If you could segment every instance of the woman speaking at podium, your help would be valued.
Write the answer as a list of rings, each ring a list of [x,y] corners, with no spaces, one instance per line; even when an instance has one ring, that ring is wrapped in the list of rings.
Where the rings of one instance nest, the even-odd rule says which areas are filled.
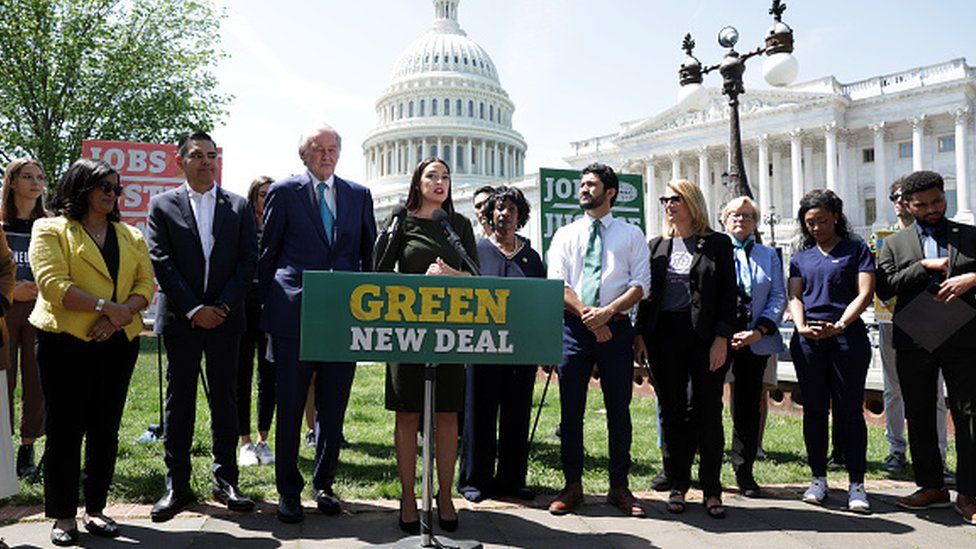
[[[463,216],[455,212],[451,197],[451,174],[447,163],[432,156],[420,162],[413,173],[404,212],[395,212],[387,222],[387,227],[395,227],[395,233],[389,236],[389,247],[384,256],[379,258],[378,271],[412,274],[467,276],[473,274],[465,266],[465,261],[449,242],[445,224],[449,225],[459,237],[468,256],[477,263],[477,251],[471,223]],[[402,488],[399,525],[404,532],[416,535],[421,530],[415,494],[417,440],[416,436],[423,406],[424,385],[423,364],[390,363],[386,370],[386,408],[396,412],[395,443],[398,472]],[[441,529],[449,532],[456,530],[459,521],[451,498],[455,460],[457,455],[458,413],[463,409],[465,374],[462,365],[444,365],[437,369],[435,413],[435,438],[438,493],[437,498],[438,520]],[[404,218],[396,220],[397,213]]]

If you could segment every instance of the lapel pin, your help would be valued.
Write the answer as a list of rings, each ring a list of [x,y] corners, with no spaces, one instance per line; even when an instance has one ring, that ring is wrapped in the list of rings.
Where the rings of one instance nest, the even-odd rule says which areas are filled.
[[[527,257],[523,256],[522,258],[522,262],[525,263],[529,262],[528,261]]]

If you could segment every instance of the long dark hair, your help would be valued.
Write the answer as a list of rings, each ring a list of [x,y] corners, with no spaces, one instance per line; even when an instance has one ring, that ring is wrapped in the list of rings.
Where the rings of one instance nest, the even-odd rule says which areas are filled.
[[[815,189],[804,195],[800,202],[797,218],[801,230],[802,238],[801,248],[806,249],[811,248],[816,245],[816,241],[807,228],[804,221],[805,216],[808,211],[815,208],[821,208],[837,215],[837,222],[835,226],[835,233],[843,239],[849,238],[850,233],[847,219],[843,212],[843,200],[830,190],[824,189]]]
[[[14,183],[19,176],[22,169],[28,165],[34,165],[44,173],[43,168],[38,161],[30,158],[21,158],[11,161],[7,166],[3,178],[3,186],[0,210],[0,218],[4,222],[10,222],[18,217],[15,201],[13,196],[14,190]],[[33,221],[39,218],[46,217],[48,214],[44,206],[44,192],[35,202],[35,203],[29,214],[29,219]],[[48,189],[45,184],[45,191]]]
[[[451,172],[450,166],[444,160],[432,156],[421,161],[417,166],[413,173],[405,206],[408,211],[415,211],[422,205],[422,195],[420,187],[421,180],[423,173],[427,167],[434,163],[441,163],[446,169],[449,176]],[[449,214],[453,214],[455,210],[453,206],[452,198],[453,180],[448,189],[447,196],[440,208]]]
[[[96,159],[82,158],[75,162],[64,174],[58,183],[54,200],[54,206],[57,213],[79,222],[87,212],[89,207],[88,198],[91,191],[105,178],[118,172],[102,159]],[[108,220],[114,222],[120,221],[120,214],[118,206],[118,196],[112,212],[107,215]]]

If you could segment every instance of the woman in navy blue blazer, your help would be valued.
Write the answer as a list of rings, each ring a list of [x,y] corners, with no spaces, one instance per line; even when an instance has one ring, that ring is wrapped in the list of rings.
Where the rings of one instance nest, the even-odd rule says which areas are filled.
[[[777,327],[782,320],[786,302],[786,292],[781,261],[774,249],[756,242],[755,234],[760,214],[758,206],[752,199],[743,196],[731,200],[724,208],[721,216],[722,222],[732,242],[736,270],[737,296],[736,333],[731,337],[732,355],[732,371],[735,378],[734,389],[732,462],[739,491],[747,497],[759,497],[760,488],[753,475],[753,466],[757,452],[763,375],[770,355],[785,349]]]

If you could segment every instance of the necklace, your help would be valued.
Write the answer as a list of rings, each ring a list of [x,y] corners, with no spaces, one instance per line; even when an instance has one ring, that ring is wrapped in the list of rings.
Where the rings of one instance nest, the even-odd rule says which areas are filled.
[[[507,251],[507,244],[500,241],[496,233],[492,233],[490,237],[491,240],[507,259],[512,259],[521,249],[522,241],[518,237],[513,235],[513,239],[514,241],[511,246],[511,251]]]

